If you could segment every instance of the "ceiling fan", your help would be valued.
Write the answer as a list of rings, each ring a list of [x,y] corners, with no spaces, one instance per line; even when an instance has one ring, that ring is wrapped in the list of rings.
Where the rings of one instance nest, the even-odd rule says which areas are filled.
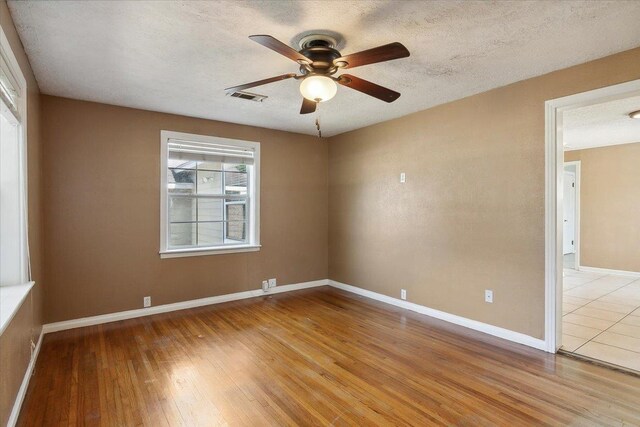
[[[337,91],[336,83],[361,92],[389,103],[400,97],[400,93],[394,91],[376,84],[349,74],[334,75],[341,69],[345,69],[407,57],[411,54],[401,43],[396,42],[344,56],[336,49],[337,41],[331,36],[314,34],[304,37],[300,42],[301,50],[297,51],[284,43],[269,35],[250,35],[250,39],[298,63],[300,74],[290,73],[232,87],[226,88],[226,92],[230,93],[291,78],[301,80],[300,89],[303,99],[300,115],[314,112],[318,103],[326,101],[334,97]]]

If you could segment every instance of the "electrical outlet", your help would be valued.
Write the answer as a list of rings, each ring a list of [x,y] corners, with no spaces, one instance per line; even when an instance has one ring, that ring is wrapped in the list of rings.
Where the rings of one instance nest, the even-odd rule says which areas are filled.
[[[151,297],[149,296],[145,296],[143,300],[143,306],[146,308],[151,306]]]
[[[493,291],[491,290],[485,290],[485,302],[489,303],[493,303]]]
[[[276,287],[277,283],[276,278],[273,278],[268,280],[268,287],[271,288]]]
[[[402,300],[406,300],[407,298],[407,291],[405,289],[401,289],[401,298]]]
[[[269,287],[269,282],[267,280],[263,280],[262,283],[262,289],[264,292],[268,291]]]
[[[406,181],[406,175],[404,172],[400,174],[400,183],[405,183]]]

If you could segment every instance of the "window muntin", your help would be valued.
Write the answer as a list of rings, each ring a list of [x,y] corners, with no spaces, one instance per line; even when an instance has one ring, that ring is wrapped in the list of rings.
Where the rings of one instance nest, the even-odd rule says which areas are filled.
[[[161,253],[204,250],[223,250],[236,247],[258,246],[257,202],[258,198],[259,144],[250,142],[163,131],[163,168],[165,176],[163,183],[163,205],[164,217],[161,241]]]

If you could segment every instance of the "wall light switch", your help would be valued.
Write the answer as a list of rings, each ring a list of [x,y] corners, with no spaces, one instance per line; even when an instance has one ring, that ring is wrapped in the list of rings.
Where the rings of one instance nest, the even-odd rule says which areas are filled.
[[[401,289],[401,298],[402,300],[406,300],[407,296],[407,291],[405,289]]]
[[[145,296],[143,299],[143,306],[146,308],[151,306],[151,297],[149,296]]]
[[[405,183],[406,181],[406,175],[404,172],[400,174],[400,183]]]
[[[485,290],[485,302],[489,303],[493,303],[493,291],[491,290]]]
[[[273,278],[268,280],[268,287],[271,288],[275,287],[277,284],[276,278]]]

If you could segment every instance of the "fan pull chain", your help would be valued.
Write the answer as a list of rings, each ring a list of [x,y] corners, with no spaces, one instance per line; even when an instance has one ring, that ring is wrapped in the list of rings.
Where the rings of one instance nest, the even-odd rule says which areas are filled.
[[[320,102],[316,102],[316,110],[317,114],[315,124],[318,131],[318,137],[321,138],[322,136],[320,125],[320,111],[319,106],[320,108]]]

